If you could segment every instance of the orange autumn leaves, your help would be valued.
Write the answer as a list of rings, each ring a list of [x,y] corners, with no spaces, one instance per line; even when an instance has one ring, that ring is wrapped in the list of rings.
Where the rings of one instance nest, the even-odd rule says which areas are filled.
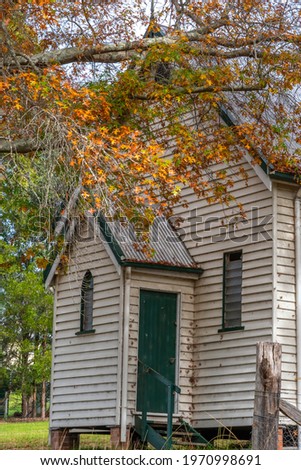
[[[84,196],[98,208],[110,211],[122,211],[130,217],[134,206],[139,212],[139,207],[158,205],[158,211],[163,210],[173,193],[174,177],[170,162],[162,158],[163,152],[161,146],[152,139],[146,140],[141,132],[126,124],[120,124],[119,109],[113,106],[108,90],[94,87],[72,84],[66,73],[54,65],[38,74],[31,71],[23,71],[2,81],[0,86],[3,92],[4,116],[4,123],[13,130],[13,124],[17,121],[23,124],[15,132],[14,139],[23,136],[27,130],[28,136],[36,136],[41,140],[45,139],[57,155],[58,163],[64,167],[67,176],[69,167],[79,175],[84,189]]]
[[[284,10],[268,7],[268,2],[184,2],[177,17],[176,2],[165,2],[165,9],[158,21],[168,16],[170,28],[163,28],[164,37],[160,37],[161,25],[154,28],[155,39],[134,37],[133,20],[139,16],[141,2],[133,1],[133,12],[129,12],[123,1],[85,3],[81,2],[14,2],[5,0],[1,11],[3,60],[0,87],[2,95],[0,127],[2,135],[11,143],[19,139],[34,141],[33,150],[27,156],[33,160],[41,158],[50,169],[48,174],[60,173],[71,187],[80,182],[85,187],[84,196],[98,208],[114,212],[121,211],[130,216],[132,212],[155,208],[160,212],[169,210],[181,199],[181,188],[189,186],[200,197],[206,197],[209,202],[230,203],[233,181],[247,176],[239,163],[245,148],[258,163],[258,148],[278,170],[300,172],[297,159],[289,159],[288,135],[291,131],[300,142],[300,105],[290,114],[270,98],[287,89],[291,91],[300,83],[299,50],[300,35],[289,25],[290,13],[285,17]],[[220,117],[220,109],[226,109],[233,104],[233,111],[239,110],[242,121],[227,127]],[[269,122],[265,110],[272,106],[276,122]],[[68,57],[69,53],[74,58],[71,66]],[[109,65],[119,63],[113,71]],[[103,68],[97,69],[98,60]],[[74,48],[81,51],[73,55]]]

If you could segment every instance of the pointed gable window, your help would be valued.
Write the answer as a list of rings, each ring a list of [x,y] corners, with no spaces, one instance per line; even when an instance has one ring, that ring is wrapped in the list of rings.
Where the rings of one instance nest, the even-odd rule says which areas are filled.
[[[85,274],[82,284],[81,291],[81,306],[80,327],[80,331],[83,332],[92,331],[93,323],[93,277],[89,269]]]

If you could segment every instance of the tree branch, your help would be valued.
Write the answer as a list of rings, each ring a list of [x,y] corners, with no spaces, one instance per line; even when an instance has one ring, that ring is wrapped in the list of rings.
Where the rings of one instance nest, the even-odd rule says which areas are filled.
[[[190,10],[184,8],[184,5],[177,0],[172,0],[172,4],[174,5],[176,10],[178,14],[184,14],[192,20],[195,24],[199,26],[199,27],[196,31],[198,34],[203,36],[212,32],[224,26],[229,25],[229,19],[228,15],[224,15],[218,20],[207,26],[204,26],[200,18]]]
[[[260,35],[248,38],[236,39],[235,41],[223,38],[218,37],[214,37],[214,43],[219,46],[227,48],[236,48],[236,49],[245,47],[250,46],[256,47],[256,45],[268,44],[272,43],[301,44],[301,36],[292,37],[288,35],[278,35],[280,34],[274,35],[260,34]]]
[[[263,91],[266,87],[266,83],[261,84],[257,84],[252,86],[232,86],[234,87],[228,86],[211,86],[197,87],[190,90],[182,87],[174,87],[174,91],[181,95],[186,94],[193,94],[210,93],[215,92],[213,93],[226,92],[240,92],[259,91]],[[144,100],[146,101],[156,99],[149,95],[133,95],[132,98],[139,100]]]
[[[122,43],[115,45],[104,45],[99,47],[88,49],[70,48],[66,48],[34,55],[29,59],[23,55],[18,57],[18,63],[11,61],[7,64],[4,60],[0,61],[0,71],[5,67],[14,70],[24,67],[33,68],[37,67],[41,68],[53,65],[64,65],[74,63],[118,63],[136,57],[141,52],[146,50],[155,44],[173,45],[177,42],[178,38],[163,37],[165,38],[158,38],[146,39],[140,42],[126,43]],[[262,57],[262,51],[254,49],[250,47],[246,48],[241,48],[231,51],[225,51],[208,48],[199,47],[200,53],[205,56],[228,58],[243,57]],[[196,39],[194,32],[194,40]]]
[[[9,141],[5,139],[0,139],[0,154],[5,154],[18,153],[22,154],[23,153],[28,153],[43,149],[43,147],[42,143],[38,143],[35,141],[26,139],[22,139],[14,141]]]
[[[243,40],[238,41],[224,40],[221,38],[213,38],[217,45],[226,48],[232,48],[228,50],[207,47],[201,42],[204,35],[220,26],[223,22],[220,22],[207,27],[200,29],[179,34],[153,38],[144,38],[140,40],[130,41],[123,41],[112,44],[103,44],[90,48],[83,48],[69,47],[51,51],[35,54],[30,57],[15,52],[15,55],[8,60],[4,58],[0,62],[0,74],[4,67],[13,70],[17,70],[22,67],[35,69],[50,66],[55,64],[60,65],[64,65],[74,63],[119,63],[133,58],[155,45],[160,45],[171,46],[175,44],[184,37],[191,43],[194,50],[198,49],[203,56],[218,57],[228,59],[240,57],[252,57],[261,58],[263,55],[262,49],[257,49],[259,42],[262,48],[264,43],[277,42],[296,43],[300,43],[300,38],[284,37],[268,37],[263,35],[243,41]]]

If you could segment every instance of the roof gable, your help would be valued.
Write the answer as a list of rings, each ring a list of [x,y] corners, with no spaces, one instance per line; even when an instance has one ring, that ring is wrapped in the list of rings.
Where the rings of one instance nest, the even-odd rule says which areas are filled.
[[[116,259],[121,266],[131,266],[182,271],[193,272],[201,274],[203,270],[192,258],[183,243],[169,223],[164,217],[157,217],[151,227],[149,233],[147,241],[142,241],[137,235],[133,225],[128,222],[116,221],[108,222],[101,213],[97,219],[103,236],[113,252]]]
[[[101,240],[110,257],[113,255],[116,267],[130,266],[164,270],[202,274],[203,270],[192,258],[183,243],[169,223],[164,217],[157,217],[151,227],[147,241],[142,241],[137,235],[132,224],[127,221],[118,221],[120,220],[109,221],[101,214],[96,215],[91,222],[91,214],[89,212],[89,217],[90,221],[96,229],[96,234],[99,228],[101,232]],[[64,250],[62,250],[56,257],[53,263],[45,269],[44,278],[46,287],[50,286],[59,266]],[[75,223],[72,219],[66,231],[66,245],[71,242],[73,234],[75,230]]]

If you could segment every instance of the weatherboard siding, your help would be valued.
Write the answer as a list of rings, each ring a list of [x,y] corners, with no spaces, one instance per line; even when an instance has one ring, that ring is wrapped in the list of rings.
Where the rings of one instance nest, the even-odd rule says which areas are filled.
[[[276,218],[277,233],[277,267],[276,278],[277,300],[276,339],[282,344],[282,366],[281,389],[282,398],[296,405],[296,389],[297,385],[296,374],[296,319],[295,276],[295,215],[294,210],[296,190],[287,185],[277,184],[276,192],[277,196],[277,213]]]
[[[242,164],[249,177],[248,182],[237,179],[232,190],[234,195],[243,206],[247,218],[236,224],[237,207],[234,202],[228,207],[223,207],[219,204],[208,205],[206,201],[197,199],[191,192],[185,190],[185,197],[189,205],[188,209],[177,207],[177,213],[183,217],[184,221],[181,231],[182,238],[194,259],[205,271],[195,285],[195,310],[193,359],[194,373],[192,425],[198,428],[210,427],[251,425],[253,413],[256,355],[256,342],[272,340],[273,283],[273,244],[272,237],[273,223],[272,219],[273,209],[272,193],[247,162]],[[223,253],[242,250],[242,324],[244,331],[219,331],[222,327],[223,273]]]
[[[209,205],[203,200],[199,200],[188,190],[184,190],[189,209],[178,206],[174,212],[185,219],[179,233],[190,253],[204,270],[202,276],[143,268],[132,268],[131,273],[127,404],[128,424],[133,424],[136,406],[139,311],[139,295],[141,289],[147,289],[179,293],[179,300],[177,384],[181,389],[181,395],[176,398],[176,413],[189,421],[196,428],[251,425],[253,417],[256,353],[256,342],[278,340],[282,345],[282,397],[294,403],[296,398],[296,355],[294,205],[295,190],[279,183],[273,196],[252,168],[244,163],[245,170],[249,173],[248,186],[240,179],[234,184],[233,193],[242,204],[247,218],[237,223],[237,208],[234,203],[224,209],[218,204]],[[113,426],[118,424],[120,391],[118,361],[120,334],[120,278],[112,261],[100,240],[90,239],[74,244],[71,252],[68,273],[58,276],[57,283],[54,349],[51,427],[98,426]],[[240,331],[222,331],[223,267],[223,253],[242,250],[242,325],[244,329]],[[79,328],[81,282],[88,268],[94,276],[94,335],[77,335]]]
[[[52,398],[51,409],[51,427],[98,426],[114,426],[118,419],[118,360],[120,300],[120,279],[115,267],[99,239],[94,237],[81,241],[77,241],[72,248],[67,272],[58,276],[57,282],[56,305],[56,313],[54,323],[54,341]],[[93,328],[96,333],[76,335],[80,328],[80,305],[81,283],[88,268],[92,273],[94,282],[93,301]]]

